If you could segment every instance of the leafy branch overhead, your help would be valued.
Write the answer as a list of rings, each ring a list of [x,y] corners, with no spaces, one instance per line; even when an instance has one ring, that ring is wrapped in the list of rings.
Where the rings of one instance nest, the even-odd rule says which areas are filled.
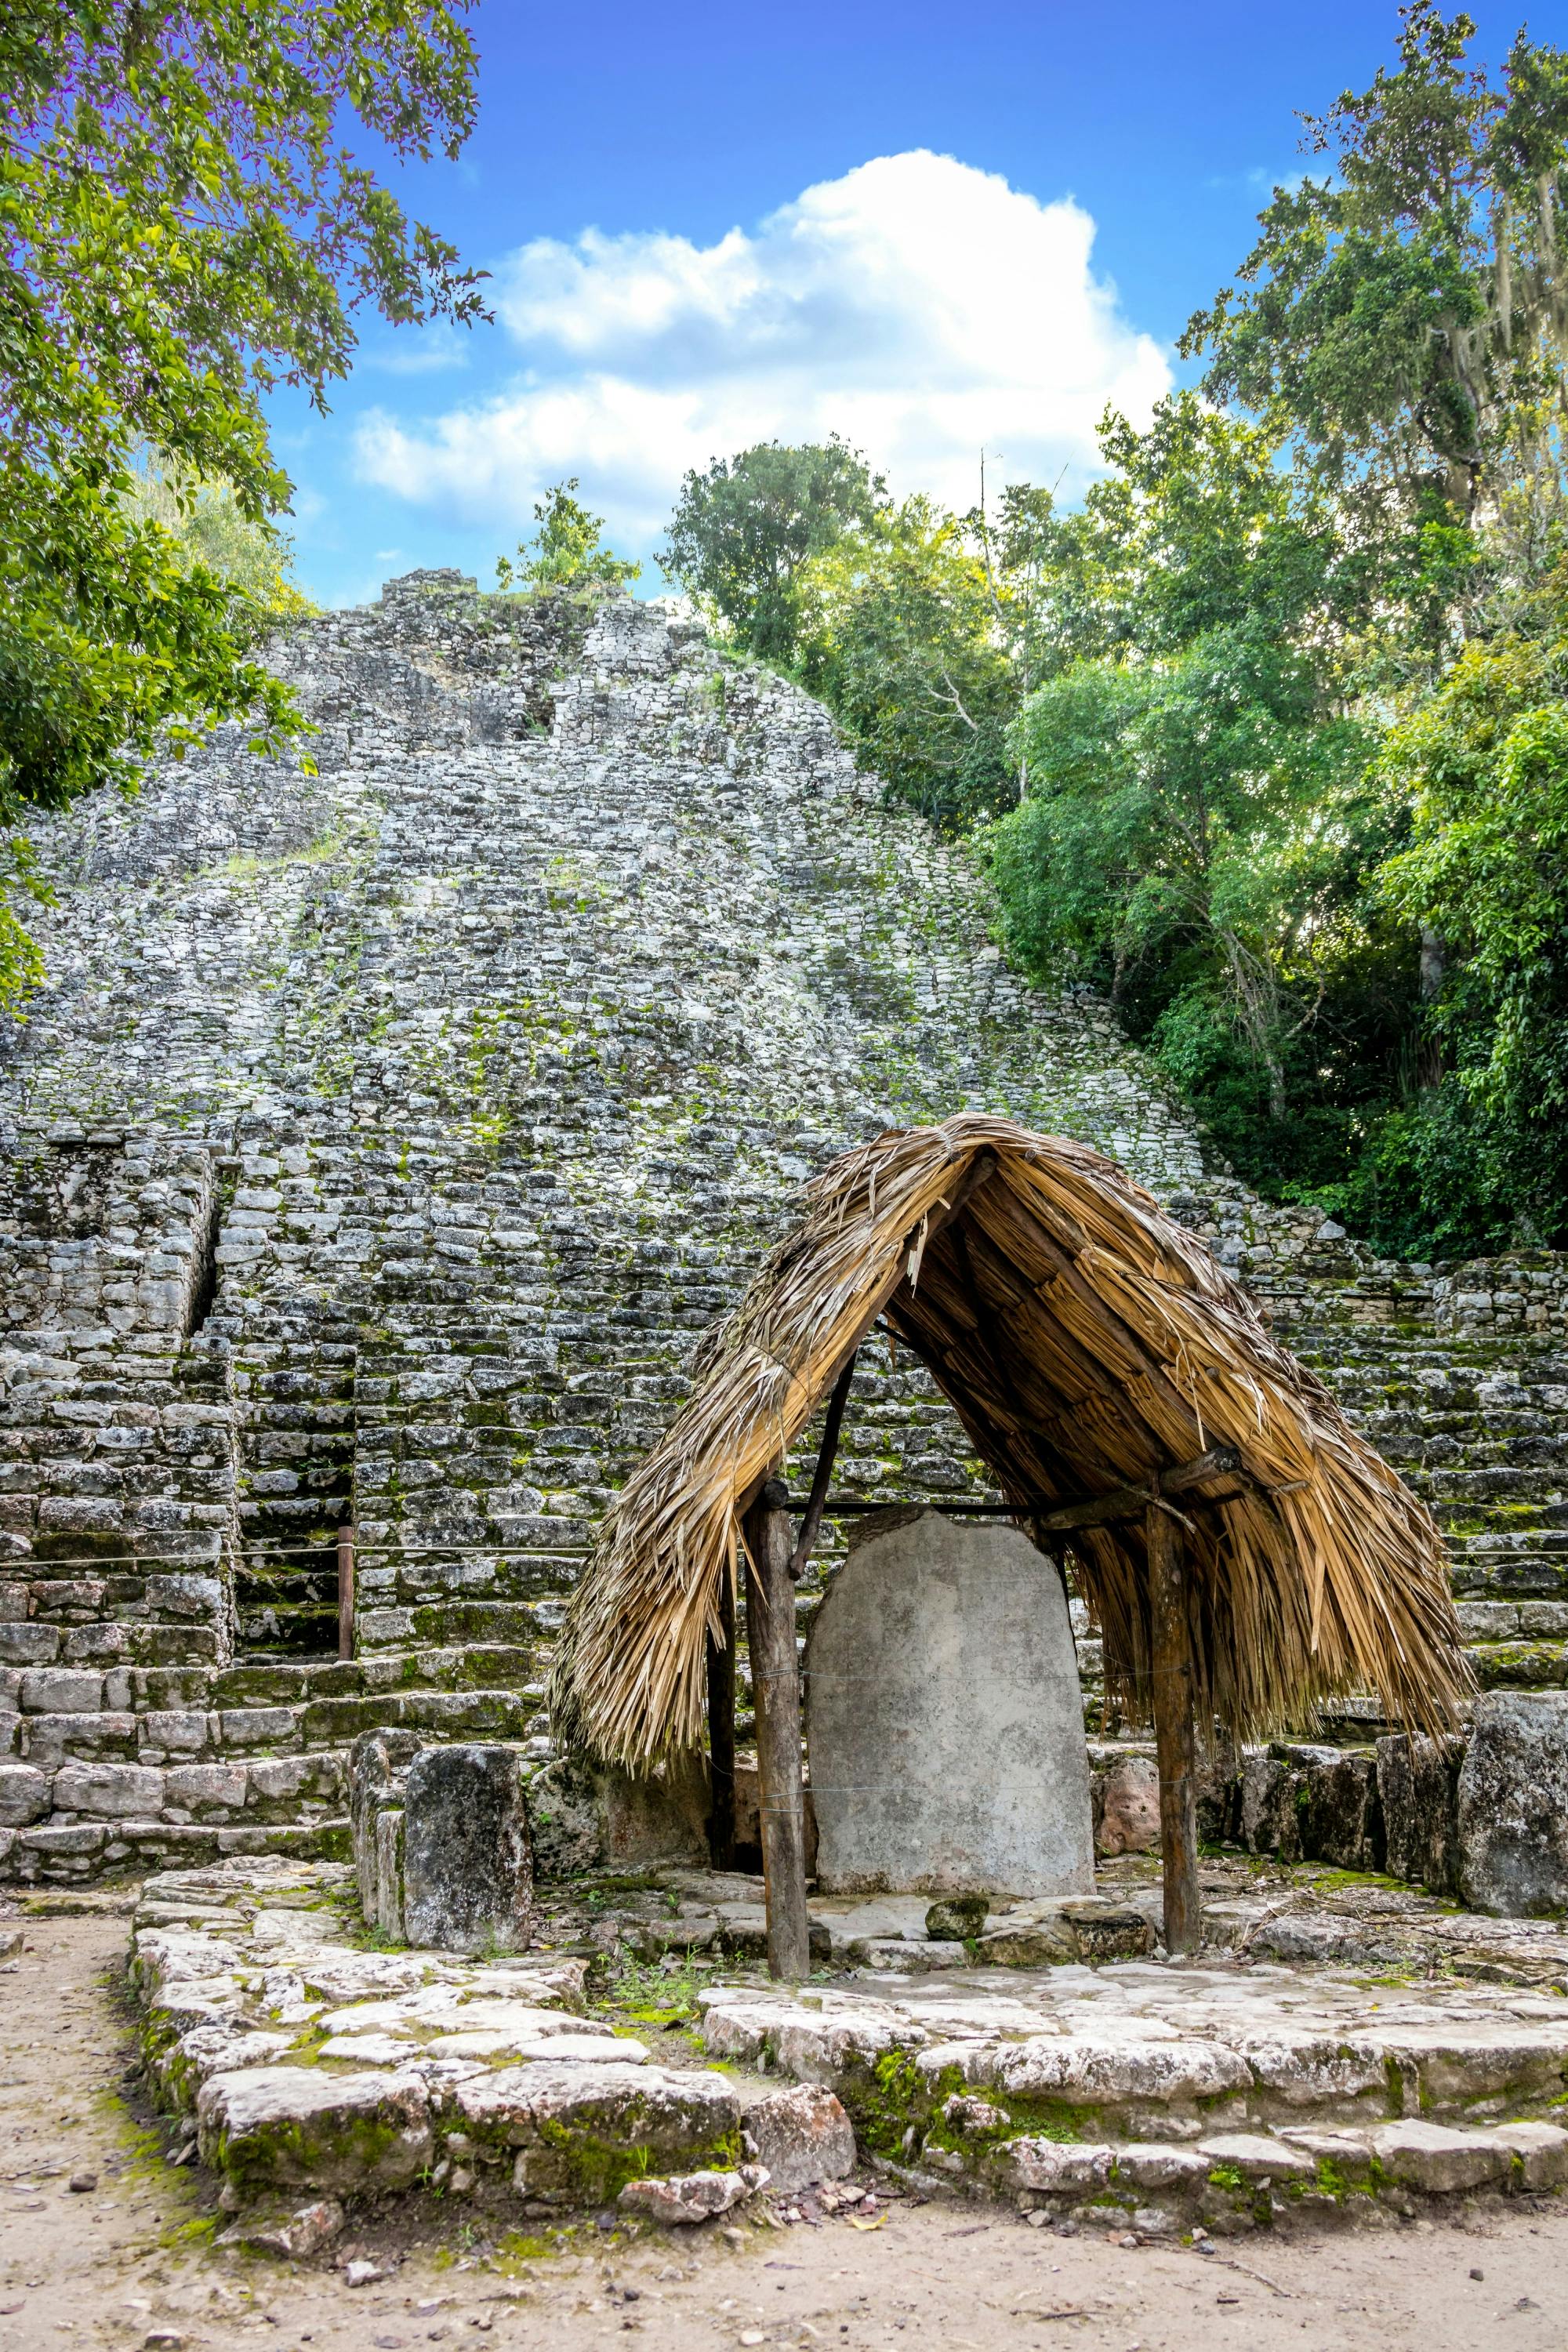
[[[1568,57],[1520,34],[1496,79],[1475,69],[1470,19],[1418,0],[1401,10],[1392,65],[1305,125],[1306,175],[1273,195],[1235,284],[1190,323],[1183,348],[1208,362],[1204,389],[1163,401],[1142,431],[1113,413],[1101,422],[1102,474],[1070,509],[1042,487],[1013,483],[959,517],[916,494],[896,504],[847,445],[750,450],[687,478],[665,559],[739,645],[787,666],[833,706],[866,766],[941,825],[972,834],[993,866],[1001,927],[1020,961],[1044,980],[1100,987],[1207,1120],[1216,1147],[1276,1193],[1310,1197],[1408,1255],[1568,1237],[1568,527],[1563,444],[1568,408]]]
[[[269,446],[261,400],[279,384],[302,388],[318,407],[351,364],[356,310],[369,303],[393,322],[480,316],[479,284],[446,241],[413,220],[341,141],[354,120],[402,161],[457,152],[473,121],[475,57],[462,0],[16,0],[0,20],[0,69],[8,100],[0,138],[0,458],[6,478],[6,530],[0,551],[0,824],[15,826],[31,807],[57,808],[102,782],[129,784],[162,730],[189,740],[222,719],[248,719],[258,745],[274,751],[301,731],[289,698],[255,656],[279,601],[217,561],[213,539],[183,527],[214,498],[264,551],[290,488]],[[16,995],[27,964],[0,954],[0,996]],[[146,499],[148,465],[172,494],[180,522]]]

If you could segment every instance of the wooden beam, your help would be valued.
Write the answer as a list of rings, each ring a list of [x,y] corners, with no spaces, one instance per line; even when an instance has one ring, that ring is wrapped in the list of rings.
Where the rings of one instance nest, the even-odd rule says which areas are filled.
[[[763,1487],[746,1519],[748,1629],[756,1720],[761,1837],[765,1885],[769,1970],[775,1979],[800,1982],[809,1972],[809,1933],[806,1903],[800,1698],[794,1584],[789,1572],[793,1544],[784,1488],[775,1480]]]
[[[735,1823],[734,1787],[735,1763],[736,1613],[734,1586],[726,1570],[721,1589],[721,1642],[709,1635],[707,1649],[707,1686],[710,1788],[710,1804],[708,1829],[710,1861],[715,1871],[730,1871],[734,1867]]]
[[[1187,1491],[1209,1480],[1223,1477],[1239,1479],[1242,1475],[1239,1455],[1231,1448],[1215,1449],[1160,1474],[1158,1483],[1122,1486],[1071,1505],[1044,1507],[1037,1523],[1044,1532],[1060,1532],[1139,1516],[1152,1504],[1156,1495]]]
[[[1184,1540],[1180,1524],[1155,1501],[1150,1502],[1146,1522],[1152,1633],[1152,1682],[1158,1766],[1166,1950],[1174,1958],[1194,1952],[1203,1941],[1197,1853],[1194,1681]]]
[[[790,1561],[791,1580],[798,1582],[808,1563],[819,1532],[848,1396],[858,1359],[858,1351],[847,1359],[833,1390],[807,1506]]]

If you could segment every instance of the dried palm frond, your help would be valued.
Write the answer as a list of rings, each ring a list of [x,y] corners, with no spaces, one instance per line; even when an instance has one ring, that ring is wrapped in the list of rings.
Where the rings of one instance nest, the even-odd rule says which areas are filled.
[[[1272,1339],[1258,1308],[1198,1240],[1089,1146],[978,1114],[885,1135],[836,1160],[807,1189],[808,1214],[772,1254],[735,1312],[707,1335],[697,1355],[697,1391],[616,1498],[568,1612],[550,1694],[558,1728],[570,1741],[632,1768],[704,1738],[707,1637],[719,1636],[723,1583],[735,1578],[740,1516],[795,1442],[855,1347],[879,1317],[924,1360],[1021,1523],[1226,1448],[1239,1455],[1239,1471],[1184,1492],[1200,1720],[1215,1713],[1239,1736],[1265,1736],[1337,1692],[1374,1690],[1389,1716],[1425,1731],[1450,1727],[1470,1692],[1439,1531],[1425,1507],[1353,1429],[1321,1383]],[[1135,1717],[1148,1715],[1149,1610],[1142,1523],[1137,1516],[1042,1541],[1070,1547],[1104,1649],[1108,1690]]]

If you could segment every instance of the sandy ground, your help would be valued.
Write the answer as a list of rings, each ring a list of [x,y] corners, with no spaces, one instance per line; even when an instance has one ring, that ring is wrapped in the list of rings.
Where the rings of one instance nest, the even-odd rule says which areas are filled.
[[[1458,2352],[1460,2347],[1558,2352],[1568,2343],[1568,2211],[1516,2209],[1366,2231],[1314,2230],[1288,2240],[1262,2233],[1204,2257],[1184,2249],[1038,2231],[997,2209],[943,2202],[894,2205],[871,2230],[845,2221],[723,2235],[713,2229],[625,2245],[586,2227],[568,2252],[474,2251],[474,2223],[459,2208],[424,2200],[332,2248],[380,2261],[384,2274],[356,2290],[329,2263],[299,2268],[252,2260],[211,2246],[212,2183],[167,2163],[128,2093],[129,2032],[116,1986],[127,1923],[102,1915],[25,1920],[23,1951],[0,1965],[0,2352],[75,2344],[168,2350],[265,2345],[270,2352],[409,2352],[426,2345],[588,2348],[639,2337],[648,2352],[758,2352],[761,2347],[840,2347],[850,2352],[994,2352],[1089,2345],[1113,2352],[1264,2352],[1285,2346],[1330,2352]]]

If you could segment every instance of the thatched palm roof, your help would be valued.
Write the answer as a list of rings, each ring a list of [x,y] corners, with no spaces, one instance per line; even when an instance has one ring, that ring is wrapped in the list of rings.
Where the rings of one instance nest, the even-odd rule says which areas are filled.
[[[858,1341],[878,1317],[927,1364],[1002,1492],[1047,1549],[1070,1549],[1104,1649],[1109,1689],[1136,1718],[1148,1715],[1150,1631],[1141,1488],[1194,1462],[1212,1467],[1168,1489],[1187,1526],[1199,1723],[1215,1714],[1239,1736],[1266,1736],[1337,1691],[1375,1690],[1390,1716],[1420,1729],[1450,1726],[1471,1687],[1449,1591],[1442,1538],[1426,1509],[1351,1426],[1325,1389],[1271,1339],[1259,1311],[1208,1252],[1121,1171],[1084,1145],[986,1116],[961,1116],[936,1127],[889,1133],[836,1160],[807,1188],[808,1213],[700,1349],[695,1393],[616,1500],[568,1613],[551,1693],[561,1732],[605,1758],[635,1766],[703,1739],[707,1636],[719,1629],[723,1582],[737,1574],[740,1516],[798,1438]],[[1102,1496],[1112,1517],[1053,1534],[1048,1517]]]

